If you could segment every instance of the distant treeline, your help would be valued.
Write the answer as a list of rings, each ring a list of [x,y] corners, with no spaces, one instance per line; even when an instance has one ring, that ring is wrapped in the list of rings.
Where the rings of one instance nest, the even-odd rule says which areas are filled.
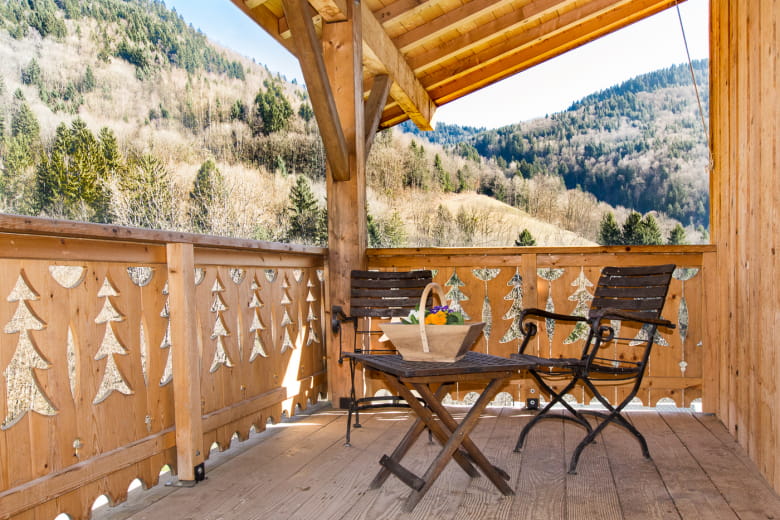
[[[556,175],[562,178],[567,188],[579,188],[614,206],[622,206],[642,212],[660,211],[687,224],[707,225],[709,216],[707,183],[694,180],[706,178],[706,171],[692,171],[707,164],[706,131],[702,126],[688,65],[677,65],[640,76],[577,101],[567,110],[544,118],[488,131],[454,125],[437,125],[436,132],[419,134],[433,142],[452,146],[464,157],[484,157],[495,160],[509,178],[516,175],[529,178],[539,175]],[[693,61],[705,117],[708,118],[708,60]],[[406,124],[404,129],[417,132],[411,125]]]

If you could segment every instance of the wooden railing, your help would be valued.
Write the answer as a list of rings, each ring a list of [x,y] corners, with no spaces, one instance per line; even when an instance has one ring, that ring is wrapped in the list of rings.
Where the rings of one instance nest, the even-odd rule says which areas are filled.
[[[323,333],[324,249],[194,235],[0,216],[0,370],[3,386],[0,401],[0,518],[53,518],[64,511],[74,519],[89,518],[92,502],[103,494],[114,504],[125,500],[129,483],[138,477],[146,488],[157,483],[162,466],[169,465],[187,480],[198,477],[197,467],[214,443],[226,449],[235,433],[245,439],[251,427],[263,431],[268,419],[275,420],[327,392]]]
[[[679,406],[689,406],[694,399],[701,398],[708,385],[705,376],[714,377],[713,371],[702,370],[709,361],[706,351],[715,347],[708,325],[705,296],[709,276],[713,276],[714,246],[679,246],[675,247],[639,247],[459,249],[375,249],[368,252],[368,268],[386,270],[433,269],[437,281],[445,290],[449,304],[459,306],[474,320],[481,320],[487,323],[484,335],[478,342],[475,350],[502,356],[516,352],[522,337],[516,319],[523,308],[536,307],[551,309],[561,313],[578,313],[586,310],[601,268],[607,265],[629,266],[672,263],[678,265],[662,315],[679,325],[673,332],[661,332],[651,356],[647,376],[637,397],[646,405],[655,405],[663,398],[669,398]],[[541,355],[560,352],[564,357],[579,357],[583,339],[572,326],[560,325],[551,329],[543,325],[530,353]],[[507,387],[502,402],[508,404],[539,396],[539,390],[530,378],[518,378]],[[452,397],[457,401],[468,400],[469,387],[460,386]],[[383,387],[380,381],[368,379],[366,392],[373,395]],[[589,403],[592,397],[582,388],[575,395],[579,402]],[[625,386],[615,386],[612,401],[618,399],[626,390]]]

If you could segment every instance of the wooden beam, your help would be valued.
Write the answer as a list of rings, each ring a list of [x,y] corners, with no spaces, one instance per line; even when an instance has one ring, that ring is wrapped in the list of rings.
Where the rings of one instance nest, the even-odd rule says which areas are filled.
[[[623,0],[617,8],[598,10],[587,15],[580,10],[562,16],[560,20],[553,20],[489,49],[484,53],[460,60],[449,68],[440,70],[426,78],[426,85],[437,104],[443,104],[498,81],[607,34],[643,18],[667,8],[672,0]],[[563,31],[555,29],[564,25]]]
[[[368,156],[376,134],[379,127],[379,123],[391,88],[391,81],[389,75],[383,74],[374,77],[370,93],[364,109],[365,115],[365,155]]]
[[[393,78],[393,84],[390,94],[421,130],[432,130],[431,122],[436,106],[423,86],[419,81],[403,56],[387,34],[384,29],[365,2],[360,2],[362,16],[363,30],[363,40],[366,45],[364,52],[372,54],[386,68],[385,72]]]
[[[334,179],[341,181],[349,179],[348,154],[347,145],[322,54],[322,47],[312,23],[310,7],[306,0],[284,0],[283,5],[286,19],[290,25],[299,61],[313,107],[330,168]]]
[[[345,0],[309,0],[310,5],[321,15],[326,22],[330,23],[334,22],[347,21]]]
[[[230,0],[235,5],[251,19],[267,32],[272,37],[286,49],[293,54],[295,54],[295,49],[292,43],[289,39],[284,38],[279,29],[279,18],[275,15],[264,5],[265,1],[259,3],[251,7],[247,4],[255,4],[255,2],[246,2],[243,0]]]
[[[482,24],[475,29],[438,45],[423,53],[415,53],[409,57],[408,61],[413,70],[419,73],[440,63],[460,53],[482,46],[486,46],[489,41],[501,35],[529,28],[536,23],[561,15],[561,10],[566,4],[568,0],[535,0],[522,7],[514,10],[488,23]]]
[[[461,26],[483,15],[488,11],[492,11],[514,0],[473,0],[447,12],[397,36],[392,40],[403,54],[412,48],[423,44],[447,31],[451,30],[457,26]]]
[[[245,0],[244,3],[247,7],[249,9],[253,9],[261,5],[265,4],[268,0]]]
[[[201,410],[201,366],[195,318],[197,314],[195,293],[194,250],[192,244],[168,244],[167,251],[173,380],[177,454],[177,471],[179,479],[183,481],[195,481],[195,467],[204,462]]]

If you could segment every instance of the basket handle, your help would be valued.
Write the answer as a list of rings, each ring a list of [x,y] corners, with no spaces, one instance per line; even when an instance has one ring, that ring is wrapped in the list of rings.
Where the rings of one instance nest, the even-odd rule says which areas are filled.
[[[425,305],[429,295],[433,290],[438,297],[440,305],[443,305],[446,300],[445,294],[441,286],[437,282],[432,282],[427,284],[423,291],[418,311],[418,320],[420,328],[420,332],[423,352],[430,352],[429,344],[425,327]]]

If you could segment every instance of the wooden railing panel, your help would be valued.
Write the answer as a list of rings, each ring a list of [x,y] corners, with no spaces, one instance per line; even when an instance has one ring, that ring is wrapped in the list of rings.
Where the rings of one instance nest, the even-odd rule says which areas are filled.
[[[129,483],[139,477],[146,488],[157,483],[162,466],[182,464],[181,446],[177,447],[177,411],[181,411],[186,394],[198,395],[190,428],[195,434],[193,458],[183,462],[188,466],[207,454],[213,441],[226,448],[235,432],[245,439],[252,425],[261,431],[269,418],[275,420],[327,392],[322,329],[324,249],[269,246],[265,243],[216,239],[212,247],[203,237],[81,225],[60,236],[49,236],[51,224],[33,219],[33,235],[0,234],[0,291],[0,370],[4,376],[0,415],[0,518],[53,518],[64,511],[74,519],[89,518],[93,501],[104,493],[112,504],[125,500]],[[177,290],[191,286],[193,312],[176,313],[165,250],[194,249],[190,243],[171,244],[165,240],[193,238],[195,255],[181,255],[173,271],[185,273]],[[177,324],[195,320],[194,349],[176,348]],[[190,366],[203,367],[201,373],[175,374],[172,352],[179,352]],[[211,372],[218,340],[233,368],[219,365]],[[264,355],[253,355],[258,340],[265,347]],[[180,467],[181,477],[191,478],[192,468]],[[2,216],[0,223],[7,224],[15,219]],[[292,346],[281,352],[283,343]],[[285,308],[290,319],[285,325]]]
[[[673,263],[677,266],[663,315],[679,325],[674,331],[659,331],[660,339],[654,348],[645,381],[637,397],[646,405],[654,405],[664,398],[670,399],[679,406],[687,406],[702,395],[703,335],[703,255],[711,250],[710,245],[684,248],[646,247],[629,249],[616,247],[606,248],[441,249],[369,250],[369,267],[382,270],[434,269],[436,281],[444,287],[450,305],[462,308],[473,319],[488,322],[487,332],[475,345],[474,350],[504,356],[517,351],[522,337],[513,319],[521,309],[534,306],[568,314],[586,312],[601,270],[606,265],[644,265]],[[566,357],[580,357],[583,339],[575,325],[557,324],[550,330],[543,321],[536,339],[529,345],[529,353],[547,356],[553,352]],[[520,378],[508,385],[506,390],[516,402],[538,395],[539,390],[530,378]],[[628,387],[619,385],[607,394],[613,402],[627,395]],[[593,398],[583,387],[572,393],[579,402],[589,402]],[[460,385],[451,397],[460,400],[474,388]],[[368,392],[375,392],[383,387],[380,380],[368,380]],[[626,333],[640,334],[637,329]]]

